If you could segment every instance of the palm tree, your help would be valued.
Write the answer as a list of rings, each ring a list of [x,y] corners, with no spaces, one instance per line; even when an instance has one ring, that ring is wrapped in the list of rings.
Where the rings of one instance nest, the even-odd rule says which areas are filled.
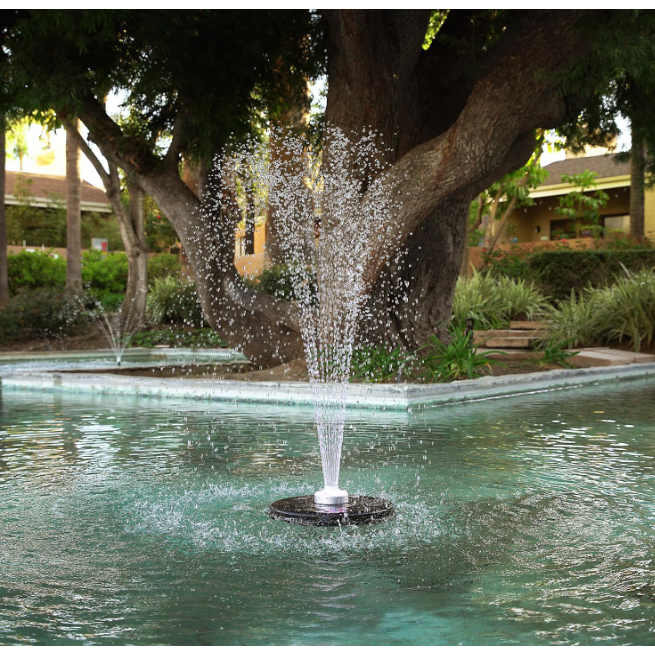
[[[67,217],[67,260],[66,283],[67,289],[78,292],[82,290],[81,261],[81,194],[80,151],[76,141],[67,128],[66,133],[66,179],[67,191],[66,195]]]
[[[5,134],[6,122],[4,114],[0,113],[0,307],[4,307],[9,299],[7,263],[7,246],[6,223],[5,200],[5,156],[6,138]]]

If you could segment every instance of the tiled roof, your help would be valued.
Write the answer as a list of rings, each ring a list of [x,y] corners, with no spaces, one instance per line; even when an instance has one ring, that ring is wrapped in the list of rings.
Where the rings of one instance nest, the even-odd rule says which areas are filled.
[[[544,167],[551,175],[539,186],[546,186],[562,183],[561,175],[566,174],[571,175],[580,174],[587,170],[597,173],[597,180],[604,178],[626,175],[630,174],[630,165],[629,161],[617,161],[614,154],[605,154],[602,155],[572,158],[554,162]]]
[[[5,195],[14,195],[14,191],[16,184],[20,177],[26,180],[32,180],[30,195],[39,198],[50,198],[57,195],[61,200],[65,202],[66,194],[66,178],[62,176],[47,175],[31,173],[10,171],[6,171],[5,191]],[[81,198],[82,202],[92,202],[96,203],[109,204],[109,201],[103,189],[94,186],[82,180],[81,187]]]

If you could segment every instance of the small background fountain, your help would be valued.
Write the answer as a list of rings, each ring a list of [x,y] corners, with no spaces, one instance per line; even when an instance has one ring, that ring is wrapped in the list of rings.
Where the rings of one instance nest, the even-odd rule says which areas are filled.
[[[354,497],[338,486],[345,419],[346,394],[351,372],[352,353],[369,292],[367,276],[375,258],[387,259],[394,236],[390,215],[399,208],[385,179],[385,157],[378,145],[383,140],[377,133],[365,131],[350,138],[337,128],[327,127],[323,156],[317,155],[304,137],[273,133],[270,139],[283,156],[271,157],[266,144],[253,144],[218,163],[223,180],[232,180],[234,194],[240,205],[264,194],[275,215],[276,232],[300,311],[301,331],[312,390],[325,486],[313,495],[276,501],[271,507],[272,517],[290,521],[329,524],[378,520],[392,514],[392,505],[387,501],[366,496]]]
[[[136,331],[136,326],[134,321],[121,309],[114,313],[108,313],[100,304],[97,309],[97,318],[98,324],[108,341],[111,349],[115,356],[117,366],[121,365],[124,352],[129,345],[133,335]]]

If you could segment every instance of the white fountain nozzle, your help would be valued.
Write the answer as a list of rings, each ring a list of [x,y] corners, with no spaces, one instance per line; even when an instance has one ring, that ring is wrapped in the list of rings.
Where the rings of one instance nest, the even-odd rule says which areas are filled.
[[[314,493],[314,500],[317,505],[341,505],[347,502],[349,497],[348,492],[337,487],[331,487],[327,486]]]

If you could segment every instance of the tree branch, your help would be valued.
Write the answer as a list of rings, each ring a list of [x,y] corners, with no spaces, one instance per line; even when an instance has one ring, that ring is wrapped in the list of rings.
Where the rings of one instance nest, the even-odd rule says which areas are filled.
[[[58,113],[57,117],[64,126],[79,148],[92,164],[100,177],[107,192],[111,184],[111,180],[109,175],[85,139],[82,137],[74,123],[64,113]]]
[[[180,155],[186,142],[186,138],[184,134],[185,127],[187,120],[188,113],[185,107],[181,106],[176,115],[173,128],[172,140],[164,158],[165,167],[177,169],[179,161]]]

